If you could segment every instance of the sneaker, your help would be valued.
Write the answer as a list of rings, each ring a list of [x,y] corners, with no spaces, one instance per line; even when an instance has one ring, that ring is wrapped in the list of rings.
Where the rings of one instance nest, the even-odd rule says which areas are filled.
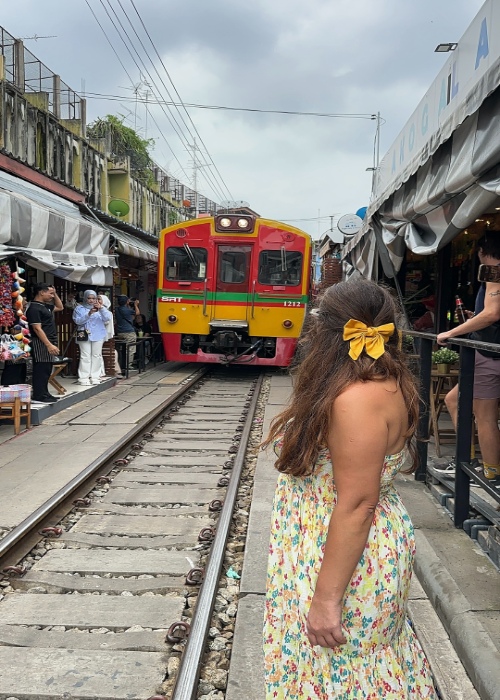
[[[82,386],[90,386],[91,384],[90,380],[88,379],[81,379],[83,380],[78,380],[78,382],[77,383]]]
[[[454,460],[450,460],[449,462],[443,464],[437,465],[433,467],[434,471],[445,474],[454,475],[456,471],[456,464]]]
[[[500,478],[500,470],[498,467],[494,466],[489,466],[483,465],[483,469],[485,478],[490,481]]]

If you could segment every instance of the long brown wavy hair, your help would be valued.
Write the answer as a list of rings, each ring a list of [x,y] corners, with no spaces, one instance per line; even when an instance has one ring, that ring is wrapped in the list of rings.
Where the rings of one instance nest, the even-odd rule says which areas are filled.
[[[320,450],[326,446],[333,402],[353,382],[382,381],[393,377],[401,389],[408,413],[408,429],[406,441],[413,458],[413,465],[409,472],[416,470],[416,452],[412,440],[417,427],[419,396],[415,380],[407,366],[400,345],[396,322],[398,310],[394,299],[386,289],[371,281],[357,279],[336,284],[326,290],[318,309],[308,318],[307,330],[298,344],[299,361],[294,373],[294,387],[289,406],[273,420],[268,438],[263,443],[264,447],[283,434],[283,443],[275,467],[281,472],[295,476],[305,476],[310,474]],[[396,329],[386,344],[384,354],[375,361],[363,351],[355,362],[348,355],[349,343],[343,340],[343,328],[348,319],[356,319],[371,327],[394,322]]]

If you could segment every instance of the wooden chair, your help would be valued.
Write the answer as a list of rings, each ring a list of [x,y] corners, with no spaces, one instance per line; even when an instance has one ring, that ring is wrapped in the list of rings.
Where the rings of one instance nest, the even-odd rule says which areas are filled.
[[[443,411],[447,411],[445,403],[446,394],[458,383],[458,370],[453,370],[447,373],[432,372],[431,377],[430,400],[430,435],[434,436],[436,456],[441,458],[441,444],[456,444],[456,435],[453,425],[450,427],[439,427],[439,419]],[[475,422],[473,416],[471,430],[471,452],[475,452],[475,447],[477,436]]]
[[[0,420],[12,420],[14,424],[14,431],[15,435],[19,435],[21,428],[21,418],[26,418],[26,429],[31,428],[31,407],[30,402],[23,401],[22,403],[20,398],[16,398],[12,401],[0,402]]]
[[[430,399],[430,434],[434,436],[435,448],[437,457],[441,457],[441,444],[456,442],[456,435],[453,426],[450,428],[441,428],[439,425],[439,419],[443,410],[446,410],[445,402],[444,400],[447,393],[458,382],[458,373],[450,373],[442,374],[432,371],[431,376]]]
[[[67,390],[63,386],[57,379],[57,377],[61,372],[67,368],[68,364],[72,361],[71,358],[67,358],[63,361],[53,363],[52,373],[49,379],[49,383],[54,387],[59,394],[64,395]]]

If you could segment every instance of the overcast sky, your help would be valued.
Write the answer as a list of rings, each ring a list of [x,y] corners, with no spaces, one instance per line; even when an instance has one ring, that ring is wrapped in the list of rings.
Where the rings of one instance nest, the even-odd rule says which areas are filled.
[[[37,40],[25,39],[26,46],[77,93],[84,89],[88,100],[88,121],[109,113],[120,114],[144,136],[155,139],[154,159],[183,183],[193,186],[192,154],[186,149],[196,136],[201,162],[214,163],[224,182],[209,167],[198,168],[198,190],[218,203],[223,199],[243,200],[264,216],[286,220],[318,237],[330,228],[330,217],[354,212],[369,203],[373,149],[376,122],[367,118],[334,118],[187,108],[197,131],[185,115],[176,114],[178,136],[167,121],[168,107],[150,106],[147,121],[145,104],[134,102],[134,87],[151,99],[169,100],[166,88],[176,97],[164,66],[184,103],[272,110],[368,115],[382,113],[381,156],[387,151],[448,56],[433,52],[439,42],[458,41],[482,5],[482,0],[283,0],[42,0],[0,0],[0,24],[15,37],[56,36]],[[129,46],[118,16],[141,58],[132,51],[137,67],[104,9],[106,8]],[[91,12],[90,5],[125,67],[123,68]],[[163,62],[156,55],[135,10],[134,4]],[[117,101],[90,96],[94,93],[128,97]],[[129,23],[130,18],[148,53],[146,54]],[[215,190],[207,180],[212,172],[219,186]]]

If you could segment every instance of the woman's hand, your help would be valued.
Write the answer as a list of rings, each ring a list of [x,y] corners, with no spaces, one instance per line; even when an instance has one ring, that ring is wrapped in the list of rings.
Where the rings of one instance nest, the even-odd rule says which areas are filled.
[[[342,630],[341,622],[342,618],[342,603],[337,603],[329,600],[325,600],[316,595],[314,595],[309,611],[306,622],[306,630],[307,636],[312,646],[320,646],[328,648],[333,648],[347,642]]]

